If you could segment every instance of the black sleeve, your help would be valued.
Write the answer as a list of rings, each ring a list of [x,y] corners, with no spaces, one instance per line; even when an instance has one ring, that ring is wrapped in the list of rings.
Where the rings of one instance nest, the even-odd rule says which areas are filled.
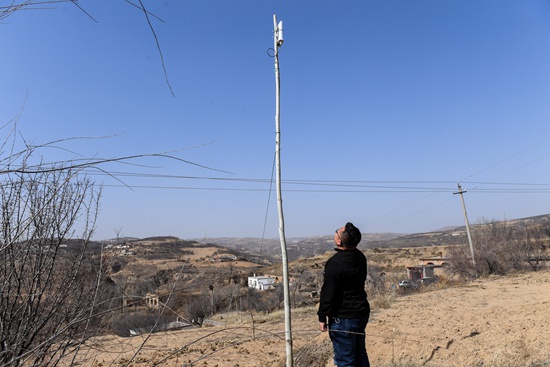
[[[321,289],[319,310],[318,311],[318,317],[320,322],[325,322],[327,316],[332,316],[336,315],[334,304],[338,297],[337,296],[338,270],[333,261],[329,260],[325,266],[324,277],[324,281]]]

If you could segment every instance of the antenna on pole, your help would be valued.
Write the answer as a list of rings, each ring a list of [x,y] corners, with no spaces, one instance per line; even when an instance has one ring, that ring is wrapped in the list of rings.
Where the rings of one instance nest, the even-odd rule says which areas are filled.
[[[281,247],[282,259],[284,300],[285,322],[286,358],[286,367],[293,367],[291,319],[289,281],[287,251],[284,227],[284,220],[282,203],[281,182],[280,144],[280,80],[279,67],[278,50],[284,42],[283,36],[282,21],[277,23],[276,15],[273,16],[274,32],[274,54],[275,70],[276,92],[276,112],[275,116],[276,128],[276,178],[277,196],[279,220],[279,234]]]
[[[458,192],[454,192],[453,194],[458,194],[460,195],[462,204],[466,227],[468,239],[471,253],[472,261],[475,266],[475,260],[474,251],[470,230],[469,223],[464,200],[463,195],[466,191],[463,191],[459,183],[457,183],[458,187]]]

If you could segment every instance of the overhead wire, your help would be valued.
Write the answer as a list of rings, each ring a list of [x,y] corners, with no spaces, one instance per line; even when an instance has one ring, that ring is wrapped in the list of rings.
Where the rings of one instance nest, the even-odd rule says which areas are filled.
[[[310,180],[286,179],[281,181],[286,187],[283,191],[312,192],[402,192],[408,193],[413,192],[450,192],[452,189],[449,184],[456,184],[456,181],[415,181],[405,180],[401,181],[343,180]],[[145,185],[121,184],[102,184],[106,187],[124,187],[156,189],[212,190],[233,191],[267,191],[272,190],[273,176],[269,179],[253,178],[230,178],[199,176],[190,176],[155,174],[150,174],[135,172],[110,172],[108,176],[125,177],[150,178],[161,178],[194,180],[217,181],[269,184],[269,188],[242,188],[220,187],[190,186]],[[537,184],[529,183],[511,183],[507,182],[497,183],[493,181],[462,181],[460,182],[475,184],[479,186],[486,185],[525,186],[523,187],[538,186],[538,190],[545,190],[546,186],[550,191],[550,183],[541,183]],[[287,187],[294,186],[329,187],[340,188],[342,189],[291,189]],[[96,171],[91,173],[85,173],[88,175],[108,175],[105,173]],[[508,190],[512,190],[508,187],[503,189],[493,189],[493,191]],[[527,192],[536,189],[526,188],[522,189]],[[367,188],[372,190],[355,190],[353,189]],[[413,186],[421,184],[433,186]],[[445,186],[435,186],[433,185],[445,184]]]
[[[533,145],[525,149],[506,158],[498,162],[488,166],[480,170],[469,175],[468,177],[472,177],[488,170],[495,167],[516,157],[541,145],[550,141],[550,139],[546,139]],[[543,156],[545,157],[541,157],[541,159],[548,156],[548,155]]]
[[[470,179],[529,151],[549,141],[550,139],[546,139],[506,158],[477,171],[458,181],[444,180],[332,180],[310,179],[282,179],[283,191],[301,193],[360,193],[383,194],[428,194],[423,196],[389,211],[378,215],[366,223],[371,223],[396,213],[440,193],[453,193],[458,182],[464,185],[470,185],[474,187],[468,189],[468,193],[513,195],[520,194],[543,194],[550,193],[550,183],[500,182],[496,181],[510,174],[548,157],[549,153],[528,162],[505,173],[487,181],[475,181]],[[222,185],[201,185],[197,186],[171,185],[154,185],[132,184],[128,182],[121,184],[103,184],[104,187],[120,187],[138,189],[200,190],[205,191],[220,191],[269,192],[268,202],[264,219],[264,232],[266,224],[273,182],[273,175],[270,179],[260,178],[242,178],[234,177],[175,175],[159,173],[125,172],[121,171],[108,173],[90,170],[84,173],[91,176],[96,176],[106,175],[121,178],[132,178],[182,180],[189,181],[203,181],[213,183],[222,183]],[[384,227],[395,224],[447,202],[453,198],[450,197],[420,210]],[[252,185],[248,187],[236,187],[232,185],[244,183]]]
[[[404,188],[388,186],[381,188],[370,188],[366,186],[362,189],[314,189],[310,188],[298,189],[292,189],[286,188],[282,190],[286,192],[319,193],[449,193],[453,190],[450,188]],[[260,192],[267,192],[272,191],[272,187],[262,188],[253,188],[249,187],[245,188],[215,187],[185,186],[171,186],[149,185],[137,185],[129,184],[125,185],[119,184],[102,184],[103,187],[143,189],[162,189],[185,190],[224,191],[237,191]],[[538,188],[502,188],[486,189],[476,188],[470,189],[470,192],[499,193],[550,193],[550,184],[543,184]],[[407,206],[418,201],[418,199],[406,205]]]
[[[469,190],[469,192],[499,193],[503,194],[516,193],[514,194],[523,193],[545,193],[550,192],[546,189],[540,190],[522,190],[524,191],[505,189],[496,189],[484,191],[478,186],[493,184],[496,180],[538,161],[550,156],[550,154],[547,154],[517,168],[487,182],[483,182],[474,188]],[[468,178],[472,177],[488,170],[512,159],[534,148],[550,141],[550,139],[546,139],[533,145],[494,164],[488,166],[469,175]],[[439,202],[434,205],[411,214],[406,217],[385,226],[382,228],[385,228],[391,225],[396,224],[421,213],[451,200],[451,198]],[[386,214],[381,217],[379,216],[372,221],[371,222],[375,221],[383,217],[396,212],[408,206],[435,195],[435,193],[431,193],[431,194],[400,207]],[[468,183],[463,180],[459,180],[459,182]],[[517,185],[530,185],[528,184],[514,184]],[[547,186],[547,184],[539,184],[542,185]]]
[[[265,237],[265,234],[267,226],[267,220],[269,212],[269,208],[271,199],[272,186],[273,182],[273,178],[275,170],[276,159],[276,155],[274,153],[274,157],[272,167],[272,168],[269,191],[267,201],[266,210],[264,218],[264,223],[261,240],[260,245],[260,253],[262,253],[263,249],[263,245]]]

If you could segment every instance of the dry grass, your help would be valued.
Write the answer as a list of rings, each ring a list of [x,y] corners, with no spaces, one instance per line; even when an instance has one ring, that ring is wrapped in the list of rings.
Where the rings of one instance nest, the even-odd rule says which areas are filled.
[[[373,297],[369,297],[369,302],[373,310],[380,309],[385,309],[390,308],[392,303],[396,300],[398,296],[395,291],[390,291],[390,292],[379,294],[374,295]]]

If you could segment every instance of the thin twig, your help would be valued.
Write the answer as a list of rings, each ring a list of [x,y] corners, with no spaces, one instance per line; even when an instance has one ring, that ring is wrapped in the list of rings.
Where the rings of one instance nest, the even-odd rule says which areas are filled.
[[[150,29],[154,37],[155,41],[161,61],[162,68],[164,73],[166,83],[173,97],[175,97],[175,94],[174,94],[168,78],[167,71],[165,65],[163,54],[155,31],[150,21],[149,14],[146,10],[141,0],[138,0],[140,4],[147,21]]]

